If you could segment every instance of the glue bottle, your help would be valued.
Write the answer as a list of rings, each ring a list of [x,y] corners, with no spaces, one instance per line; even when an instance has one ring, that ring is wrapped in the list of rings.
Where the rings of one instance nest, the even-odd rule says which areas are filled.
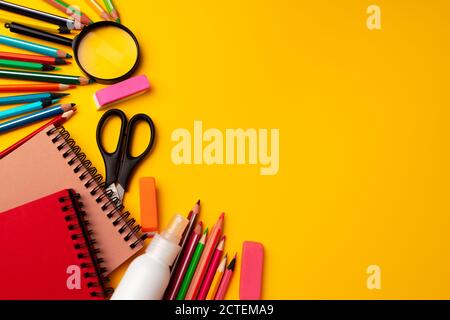
[[[181,215],[176,215],[172,220],[167,229],[160,234],[156,234],[144,253],[132,261],[122,279],[110,300],[161,300],[170,280],[170,268],[181,249],[179,244],[184,231],[189,221]]]

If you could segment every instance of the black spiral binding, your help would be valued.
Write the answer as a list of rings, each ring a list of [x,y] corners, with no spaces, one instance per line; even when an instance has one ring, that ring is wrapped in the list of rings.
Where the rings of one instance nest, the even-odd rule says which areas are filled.
[[[80,264],[80,268],[83,269],[95,270],[95,273],[87,271],[83,273],[85,278],[89,279],[87,285],[90,290],[90,295],[93,297],[100,297],[107,298],[112,294],[113,289],[105,285],[109,280],[104,274],[106,273],[107,269],[101,266],[104,260],[100,257],[101,253],[99,249],[95,248],[95,240],[92,236],[92,232],[89,228],[89,222],[85,218],[86,214],[82,209],[83,205],[80,199],[80,195],[69,189],[69,196],[58,198],[61,205],[62,212],[65,213],[65,217],[64,217],[68,224],[68,229],[73,232],[71,237],[74,241],[80,238],[84,238],[86,241],[82,243],[78,243],[74,244],[74,249],[78,251],[77,256],[80,259],[85,259],[89,257],[92,263],[88,263],[84,262]]]
[[[134,218],[130,218],[130,213],[127,211],[123,212],[124,208],[120,201],[117,197],[113,197],[113,191],[105,189],[105,184],[102,175],[98,173],[97,169],[93,166],[91,161],[87,159],[86,155],[70,136],[69,132],[62,126],[57,126],[45,132],[51,139],[52,143],[57,144],[57,149],[60,151],[67,147],[69,149],[62,154],[63,158],[68,159],[68,165],[72,167],[75,174],[79,174],[79,179],[83,181],[90,176],[84,185],[86,188],[90,188],[94,182],[98,185],[90,191],[91,196],[96,196],[96,202],[101,203],[104,199],[108,200],[100,207],[105,212],[107,212],[106,216],[111,219],[114,226],[121,226],[118,230],[123,236],[124,241],[129,242],[134,236],[135,240],[128,245],[133,249],[144,241],[149,236],[145,233],[141,234],[139,226]]]

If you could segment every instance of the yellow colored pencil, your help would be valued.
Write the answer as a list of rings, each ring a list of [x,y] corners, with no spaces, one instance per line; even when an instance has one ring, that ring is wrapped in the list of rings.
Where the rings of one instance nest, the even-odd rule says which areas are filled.
[[[227,255],[225,255],[219,265],[215,274],[209,290],[207,295],[206,300],[214,300],[216,294],[219,287],[226,267],[227,259]]]
[[[109,21],[113,19],[96,0],[85,0],[98,15],[104,20]]]

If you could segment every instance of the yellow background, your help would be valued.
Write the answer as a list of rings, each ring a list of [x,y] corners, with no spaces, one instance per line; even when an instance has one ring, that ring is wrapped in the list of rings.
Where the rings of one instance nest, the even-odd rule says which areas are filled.
[[[449,224],[450,220],[450,158],[449,93],[450,62],[448,1],[381,1],[346,0],[340,1],[251,0],[207,1],[130,1],[116,0],[123,22],[135,32],[142,46],[143,60],[139,73],[147,74],[153,86],[153,91],[119,106],[130,116],[141,111],[150,114],[157,126],[157,143],[153,153],[136,173],[126,196],[126,206],[139,219],[138,177],[155,176],[158,184],[161,226],[165,226],[175,212],[186,214],[199,197],[202,202],[201,219],[211,226],[222,210],[226,212],[227,252],[240,251],[244,240],[261,241],[265,247],[264,299],[341,298],[373,299],[410,298],[450,298]],[[175,166],[170,159],[172,131],[178,128],[193,130],[193,120],[202,120],[205,128],[280,128],[280,170],[277,176],[259,176],[259,166]],[[96,124],[102,113],[95,110],[92,95],[102,85],[93,85],[74,89],[71,98],[78,106],[78,114],[65,125],[94,163],[103,171],[103,163],[95,141]],[[382,8],[382,31],[369,31],[366,26],[366,8],[373,2]],[[382,272],[382,290],[371,291],[366,288],[366,267],[373,264],[380,265]],[[6,147],[32,130],[31,126],[1,136],[0,149]],[[238,267],[227,298],[238,298],[240,272]],[[59,13],[40,0],[15,2]],[[62,73],[78,73],[77,66],[64,67]],[[91,18],[98,17],[80,0],[83,9]],[[123,268],[112,276],[114,285],[120,279]],[[1,35],[9,32],[2,28]]]

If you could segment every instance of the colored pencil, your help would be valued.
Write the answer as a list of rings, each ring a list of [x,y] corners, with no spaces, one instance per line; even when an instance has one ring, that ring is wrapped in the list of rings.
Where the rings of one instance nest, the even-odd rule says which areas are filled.
[[[112,18],[103,8],[96,0],[85,0],[91,7],[102,19],[107,21],[112,20],[113,20]]]
[[[9,29],[13,33],[19,34],[54,43],[67,46],[72,47],[73,40],[56,34],[51,33],[14,22],[4,24],[5,28]]]
[[[114,6],[111,0],[103,0],[104,3],[106,8],[107,8],[109,14],[115,22],[120,23],[122,23],[121,22],[120,18],[119,13],[115,7]]]
[[[221,257],[224,249],[224,245],[226,237],[224,236],[223,235],[222,239],[217,246],[214,252],[213,256],[209,265],[204,279],[201,285],[197,298],[197,300],[205,300],[209,290],[215,274],[220,262],[221,262]]]
[[[183,250],[180,261],[176,268],[173,270],[171,278],[167,289],[163,300],[175,300],[182,283],[184,277],[188,268],[190,262],[195,251],[197,245],[202,234],[202,222],[199,222],[195,227],[193,231],[190,235],[184,250]]]
[[[26,80],[46,82],[50,82],[66,84],[87,85],[85,84],[93,83],[93,81],[87,78],[81,76],[77,76],[56,74],[43,73],[33,72],[20,71],[0,69],[0,78],[5,78],[22,80]]]
[[[61,100],[59,99],[55,99],[53,100],[46,100],[34,102],[27,104],[11,108],[6,110],[0,111],[0,120],[6,119],[12,117],[36,111],[52,105]]]
[[[14,84],[0,85],[0,92],[3,93],[26,92],[38,92],[59,91],[63,91],[76,88],[76,85],[59,84],[49,83],[33,84],[28,83],[26,84]]]
[[[14,21],[7,17],[1,16],[0,17],[0,23],[4,23],[5,24],[10,23],[14,23],[13,22],[21,24],[25,26],[30,27],[44,31],[51,33],[62,34],[71,34],[71,30],[64,26],[58,26],[48,25],[45,23],[30,23],[26,21],[20,19],[14,18]]]
[[[0,123],[0,133],[3,133],[35,122],[62,114],[67,111],[72,110],[75,104],[66,104],[62,105],[59,105],[41,110],[22,117],[16,118],[12,120]]]
[[[27,41],[15,38],[4,36],[0,36],[0,44],[2,44],[13,47],[44,55],[56,58],[71,58],[71,55],[62,50]]]
[[[48,127],[52,125],[56,126],[60,126],[61,125],[73,116],[76,110],[72,108],[72,110],[67,111],[62,114],[57,116],[50,121],[39,128],[20,140],[15,143],[4,150],[0,152],[0,160],[15,150],[28,141],[33,137]]]
[[[28,103],[46,100],[58,99],[70,95],[67,93],[54,93],[48,92],[46,93],[32,94],[20,95],[4,97],[0,97],[0,106],[17,104]]]
[[[35,55],[23,54],[8,52],[4,52],[0,51],[0,59],[19,61],[30,62],[46,64],[53,65],[62,65],[71,64],[71,62],[66,60],[62,58],[56,58],[52,57]]]
[[[215,299],[216,300],[223,300],[227,291],[228,288],[231,281],[232,276],[234,272],[236,262],[236,258],[237,254],[236,253],[233,259],[228,266],[224,274],[221,282],[216,294]]]
[[[0,59],[0,67],[9,68],[22,69],[26,70],[39,71],[49,71],[60,70],[60,68],[57,68],[51,65],[37,63],[29,62],[16,61],[10,60]]]
[[[181,300],[185,299],[185,297],[194,274],[204,249],[208,231],[208,229],[206,229],[203,234],[197,245],[183,280],[176,298],[177,300]]]
[[[62,12],[70,16],[75,14],[82,24],[87,25],[92,24],[93,22],[86,14],[78,10],[76,7],[69,4],[61,0],[43,0],[46,2],[50,5]]]
[[[179,262],[179,260],[182,254],[187,241],[190,235],[195,227],[199,213],[200,209],[200,201],[199,199],[190,212],[189,211],[188,217],[189,223],[184,232],[182,238],[180,242],[180,246],[181,248],[180,253],[172,265],[171,272],[173,272],[177,266]]]
[[[216,271],[212,282],[210,288],[206,297],[206,300],[214,300],[215,297],[220,284],[226,267],[227,258],[226,254],[223,258]]]
[[[213,255],[215,249],[218,243],[220,235],[222,231],[223,226],[224,214],[222,213],[211,231],[211,233],[206,245],[198,266],[191,283],[187,294],[186,295],[186,300],[196,300],[202,283],[206,274],[209,265]]]
[[[68,18],[55,15],[45,12],[23,6],[15,4],[5,1],[0,1],[0,9],[3,10],[32,18],[38,20],[44,21],[52,24],[61,26],[65,26],[70,29],[74,29],[81,30],[83,26],[80,22]]]

